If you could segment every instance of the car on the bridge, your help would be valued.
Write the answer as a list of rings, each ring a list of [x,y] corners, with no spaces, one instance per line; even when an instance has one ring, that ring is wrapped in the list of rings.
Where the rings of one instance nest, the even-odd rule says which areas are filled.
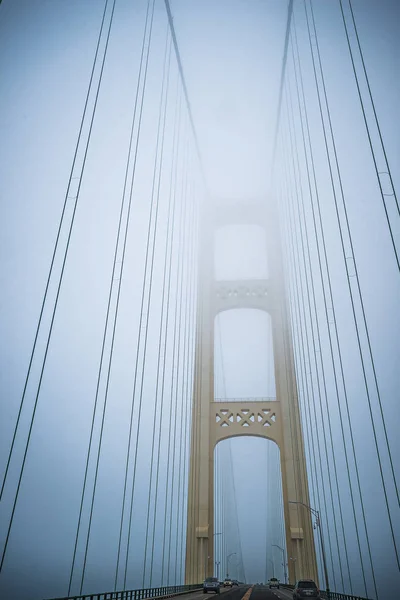
[[[274,577],[271,577],[268,583],[270,590],[271,588],[275,588],[279,589],[280,587],[280,583],[278,579]]]
[[[314,598],[321,599],[320,592],[316,584],[313,580],[309,579],[303,579],[297,581],[293,590],[293,600],[301,600],[304,598]]]
[[[236,580],[232,579],[232,586],[239,586],[239,582]]]
[[[203,593],[205,594],[212,591],[218,594],[220,593],[220,583],[218,579],[218,578],[213,577],[209,577],[204,580],[203,585]]]
[[[228,578],[225,578],[224,583],[224,587],[232,587],[233,585],[232,580]]]

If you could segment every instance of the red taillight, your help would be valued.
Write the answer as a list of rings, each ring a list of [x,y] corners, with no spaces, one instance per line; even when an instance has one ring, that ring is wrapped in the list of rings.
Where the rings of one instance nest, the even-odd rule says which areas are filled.
[[[300,588],[297,588],[296,591],[296,593],[300,593],[301,589],[300,591]]]

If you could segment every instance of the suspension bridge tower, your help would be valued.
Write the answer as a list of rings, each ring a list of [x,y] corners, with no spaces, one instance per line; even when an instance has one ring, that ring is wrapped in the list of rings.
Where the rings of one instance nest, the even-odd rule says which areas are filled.
[[[199,269],[195,367],[188,505],[185,583],[199,583],[204,577],[213,575],[214,527],[214,450],[217,443],[228,438],[242,435],[263,437],[275,442],[280,450],[280,456],[287,555],[296,558],[296,577],[309,577],[317,581],[317,569],[312,522],[308,511],[300,505],[288,504],[293,501],[309,505],[309,496],[304,448],[293,355],[292,339],[284,283],[281,245],[277,215],[274,207],[263,202],[236,202],[228,204],[217,204],[211,209],[203,210],[200,225]],[[214,402],[214,326],[217,313],[236,308],[253,308],[267,311],[271,316],[276,392],[276,401]],[[214,241],[216,228],[234,224],[263,225],[267,242],[266,248],[269,268],[268,280],[252,280],[216,281],[214,277]],[[294,582],[294,561],[288,560],[289,582]]]

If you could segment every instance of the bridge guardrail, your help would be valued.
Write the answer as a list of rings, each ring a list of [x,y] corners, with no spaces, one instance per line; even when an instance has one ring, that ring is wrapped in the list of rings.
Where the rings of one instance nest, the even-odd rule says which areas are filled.
[[[53,598],[47,600],[144,600],[152,598],[166,598],[202,589],[202,584],[189,584],[191,585],[169,586],[164,586],[153,588],[119,591],[70,596]]]
[[[326,600],[372,600],[366,598],[353,595],[349,595],[341,593],[331,591],[330,590],[329,595],[327,591],[321,590],[321,596]]]
[[[325,600],[373,600],[367,598],[361,597],[354,595],[349,595],[342,593],[335,592],[331,591],[327,592],[326,590],[320,590],[321,597]],[[281,587],[286,588],[292,590],[294,589],[294,585],[288,584],[281,584]]]

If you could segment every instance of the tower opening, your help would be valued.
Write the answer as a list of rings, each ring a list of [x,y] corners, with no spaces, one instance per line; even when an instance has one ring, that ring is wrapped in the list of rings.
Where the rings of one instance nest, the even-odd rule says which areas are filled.
[[[286,567],[281,550],[286,551],[286,540],[279,447],[272,441],[256,437],[246,436],[226,439],[218,443],[214,450],[214,576],[222,580],[227,577],[248,583],[265,582],[272,577],[276,577],[282,581],[286,579]]]
[[[214,353],[214,378],[215,400],[228,398],[233,399],[269,398],[273,399],[276,397],[271,316],[265,311],[254,309],[245,309],[241,308],[220,312],[215,318]]]

